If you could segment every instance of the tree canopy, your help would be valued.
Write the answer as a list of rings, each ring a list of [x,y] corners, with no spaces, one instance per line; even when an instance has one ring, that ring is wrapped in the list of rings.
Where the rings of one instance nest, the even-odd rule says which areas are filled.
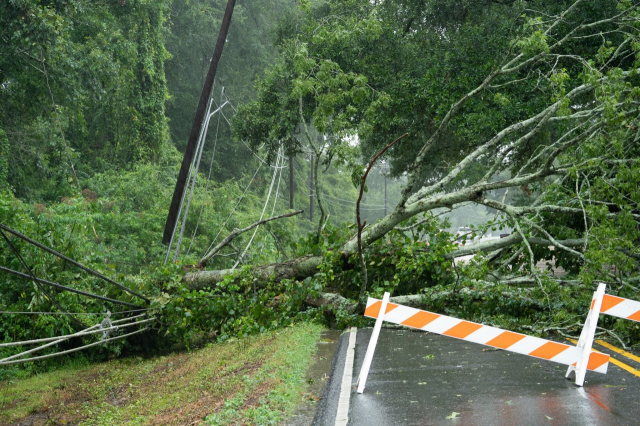
[[[80,165],[78,172],[84,177],[114,165],[125,166],[135,161],[159,161],[169,142],[165,105],[167,94],[164,67],[168,54],[164,46],[164,24],[168,2],[148,1],[123,1],[104,4],[81,0],[47,2],[23,0],[0,4],[0,125],[10,140],[9,182],[17,196],[35,199],[53,199],[61,194],[69,195],[75,185],[69,162]]]

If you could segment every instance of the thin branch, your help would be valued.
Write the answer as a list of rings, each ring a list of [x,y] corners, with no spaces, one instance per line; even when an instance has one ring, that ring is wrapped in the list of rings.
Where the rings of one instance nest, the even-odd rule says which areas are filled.
[[[360,204],[363,197],[366,180],[369,173],[377,159],[396,143],[408,135],[408,133],[405,133],[390,143],[385,146],[382,150],[377,153],[369,163],[364,173],[361,177],[361,182],[359,196],[356,203],[357,234],[357,249],[362,269],[362,273],[363,277],[361,287],[359,300],[362,301],[367,285],[367,269],[362,250],[362,230],[366,224],[361,221],[360,210]]]
[[[412,230],[425,223],[427,223],[434,220],[435,216],[430,215],[426,217],[411,225],[403,227],[395,227],[394,229],[401,232],[406,232]],[[452,211],[452,209],[448,207],[446,208],[450,209],[446,212],[443,213],[448,213]]]
[[[304,212],[304,210],[298,210],[300,211],[292,212],[272,217],[258,221],[244,228],[240,229],[236,228],[226,237],[217,245],[212,249],[196,264],[196,268],[201,269],[205,267],[207,262],[213,257],[223,248],[239,235],[252,229],[258,226],[274,220],[294,216]]]

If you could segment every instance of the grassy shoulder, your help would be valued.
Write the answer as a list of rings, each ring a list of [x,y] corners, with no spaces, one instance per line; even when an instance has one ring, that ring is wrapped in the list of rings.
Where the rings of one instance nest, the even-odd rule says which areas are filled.
[[[0,424],[15,424],[28,418],[29,424],[137,425],[200,424],[279,424],[303,401],[306,387],[305,374],[316,348],[322,329],[320,325],[303,323],[288,328],[218,344],[212,344],[200,350],[149,359],[134,358],[119,360],[88,366],[70,368],[43,374],[26,379],[0,382]]]

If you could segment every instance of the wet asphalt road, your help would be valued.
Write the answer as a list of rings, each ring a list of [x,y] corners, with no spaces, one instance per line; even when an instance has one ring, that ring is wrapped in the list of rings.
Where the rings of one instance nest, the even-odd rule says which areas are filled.
[[[401,329],[382,329],[364,393],[356,394],[355,386],[372,329],[358,329],[349,416],[349,425],[626,425],[640,425],[640,378],[610,363],[607,375],[587,371],[584,389],[578,387],[564,377],[566,366],[438,335]],[[327,415],[316,414],[316,424],[331,424],[332,403],[326,400]],[[640,368],[640,364],[600,347],[596,347],[635,368]],[[342,369],[335,368],[337,375],[342,376]],[[344,350],[338,350],[337,356],[343,356]]]

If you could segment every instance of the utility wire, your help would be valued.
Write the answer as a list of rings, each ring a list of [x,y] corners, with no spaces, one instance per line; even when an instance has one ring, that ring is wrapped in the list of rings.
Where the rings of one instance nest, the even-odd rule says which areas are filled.
[[[132,290],[96,271],[83,265],[75,260],[71,259],[52,249],[14,230],[0,223],[0,229],[4,230],[28,242],[33,245],[46,251],[62,259],[93,275],[135,296],[144,300],[145,302],[150,303],[150,300],[142,295]],[[6,236],[5,239],[12,245]]]
[[[268,164],[265,159],[261,157],[242,139],[240,139],[240,141],[246,148],[250,150],[253,155],[262,163],[266,165]],[[230,120],[226,117],[226,115],[222,111],[222,116],[229,126],[231,126]],[[227,97],[226,99],[230,106],[234,111],[235,112],[236,110],[231,103]]]
[[[210,245],[203,255],[203,256],[211,250],[217,240],[218,237],[228,222],[235,212],[238,206],[246,194],[249,188],[255,179],[255,178],[262,166],[262,163],[260,163],[254,174],[245,189],[243,193],[236,203],[234,207],[221,227]]]
[[[278,172],[278,167],[280,160],[280,148],[278,151],[278,156],[276,159],[276,167],[274,171],[269,189],[265,202],[261,215],[259,220],[262,220],[270,199],[277,172]],[[250,246],[257,231],[257,226],[254,231],[250,240],[242,253],[231,269],[234,270],[242,260],[246,254],[246,253]]]
[[[88,312],[54,312],[32,311],[0,311],[0,314],[15,314],[38,315],[97,315],[102,316],[106,313]],[[146,311],[149,309],[137,309],[133,310],[121,311],[116,312],[112,312],[111,315],[116,315],[120,314],[140,312]]]
[[[355,201],[343,199],[329,195],[325,191],[320,194],[331,204],[338,205],[344,207],[351,207],[355,206]],[[369,204],[361,203],[361,205],[366,207],[362,210],[376,211],[380,210],[384,210],[384,205]],[[299,171],[294,167],[294,172],[303,183],[306,188],[310,190],[305,178],[301,176]],[[331,201],[325,198],[334,199],[348,203],[354,203],[352,204],[346,205],[335,202],[332,203]],[[310,196],[310,192],[302,191],[304,195]]]
[[[140,308],[140,306],[130,303],[121,301],[107,297],[79,290],[46,280],[42,279],[32,276],[1,266],[0,267],[0,271],[6,272],[27,279],[29,279],[38,283],[45,284],[57,288],[78,294],[92,298],[102,300],[113,303],[136,308]]]
[[[279,171],[278,179],[278,183],[276,187],[276,191],[273,206],[272,208],[271,217],[273,216],[275,211],[276,205],[278,200],[280,183],[281,183],[282,171],[282,166]],[[281,162],[284,163],[285,158],[283,154],[281,157]],[[280,156],[280,153],[277,154]]]
[[[223,104],[217,108],[214,112],[210,113],[211,106],[213,102],[213,96],[209,103],[209,105],[204,126],[201,128],[201,132],[195,154],[194,155],[197,159],[195,164],[190,171],[189,175],[191,179],[187,181],[187,186],[191,185],[189,192],[179,236],[174,255],[174,263],[179,255],[179,251],[183,237],[184,231],[188,217],[191,202],[196,184],[201,159],[206,141],[206,137],[211,117],[216,113],[221,111],[225,104]],[[224,86],[221,91],[224,92]]]
[[[340,202],[332,200],[326,199],[324,200],[326,202],[331,205],[343,207],[347,208],[351,208],[355,206],[348,204],[343,204]],[[377,211],[383,211],[385,207],[377,207],[379,208],[371,207],[361,207],[361,210],[366,211],[372,212]]]
[[[57,353],[24,359],[14,360],[4,362],[0,365],[8,365],[34,361],[49,358],[66,354],[74,352],[94,346],[102,344],[107,342],[124,338],[143,332],[149,329],[149,327],[145,327],[145,328],[123,335],[106,339],[76,348]]]
[[[0,347],[24,346],[39,343],[43,343],[55,341],[63,340],[67,340],[71,338],[84,336],[85,335],[93,334],[107,330],[113,330],[126,327],[133,325],[150,322],[156,318],[150,318],[138,321],[129,322],[133,320],[145,316],[143,315],[139,315],[137,316],[118,320],[110,321],[111,326],[98,329],[102,323],[95,324],[95,325],[72,334],[53,337],[14,342],[0,343]],[[13,355],[11,358],[22,356],[24,353],[22,354]],[[5,358],[0,361],[1,362],[9,359]],[[116,326],[114,324],[123,324]]]
[[[276,189],[273,205],[272,210],[270,217],[273,217],[276,207],[278,199],[279,193],[279,188],[281,180],[282,174],[282,167],[280,167],[278,171],[278,183]],[[248,249],[257,232],[258,228],[256,227],[247,247]],[[278,157],[281,161],[283,163],[285,159],[285,157],[280,155],[280,149],[278,152]],[[246,249],[245,252],[246,254]],[[243,255],[244,257],[244,252]]]
[[[44,340],[49,340],[53,339],[53,341],[40,346],[5,358],[0,360],[0,365],[14,359],[23,357],[24,356],[58,344],[77,337],[81,337],[92,334],[103,333],[102,341],[112,331],[117,331],[118,329],[149,322],[156,320],[153,318],[144,320],[118,326],[104,326],[102,322],[98,324],[74,334],[57,337],[49,339],[41,339]],[[20,346],[22,342],[15,342]],[[106,324],[112,324],[109,320]]]
[[[208,252],[215,243],[220,234],[234,213],[250,187],[260,169],[261,165],[268,165],[265,159],[261,157],[242,139],[241,142],[260,162],[259,166],[240,198],[216,235],[206,252]],[[227,104],[232,108],[235,113],[236,110],[229,98],[223,90],[222,95],[226,101],[221,100],[221,105],[218,104],[212,96],[211,101],[217,108],[216,111],[219,111],[218,124],[216,131],[216,138],[214,144],[213,156],[215,155],[219,129],[220,116],[224,119],[229,126],[231,126],[230,120],[226,116],[222,107]],[[192,238],[187,253],[187,255],[190,251],[197,231],[204,206],[204,202],[203,202]],[[211,173],[211,167],[210,169],[204,196],[206,197]],[[173,239],[173,235],[172,237],[165,261],[165,265],[167,261],[170,249]],[[184,202],[184,194],[181,203],[181,209]],[[213,157],[212,158],[211,166],[213,164]],[[180,210],[178,216],[180,218]],[[189,176],[188,182],[191,178]]]
[[[208,192],[208,188],[210,183],[211,175],[213,168],[216,150],[219,131],[220,125],[220,121],[222,114],[220,113],[217,118],[216,132],[215,135],[212,156],[210,162],[210,166],[208,174],[205,188],[204,193],[204,198],[199,212],[198,217],[196,224],[186,255],[189,254],[195,238],[196,237],[203,210],[206,203]],[[221,93],[221,98],[225,95],[224,88],[223,86]],[[223,106],[228,102],[221,104]]]
[[[186,197],[186,191],[182,191],[181,199],[179,204],[178,211],[175,222],[174,222],[164,262],[164,266],[168,261],[169,257],[175,236],[176,231],[182,215],[182,211],[184,206],[184,202]],[[215,81],[214,79],[212,88],[209,97],[207,105],[207,109],[205,115],[208,119],[211,108],[213,101],[213,92],[215,88]],[[201,141],[205,126],[201,126],[198,137],[198,142],[196,147],[196,151],[194,154],[194,158],[196,155]],[[188,186],[188,184],[191,180],[193,172],[193,165],[191,161],[189,168],[188,176],[187,177],[185,186]]]
[[[25,269],[29,272],[29,276],[37,287],[44,293],[46,297],[62,311],[67,312],[52,295],[47,292],[40,284],[31,269],[21,255],[15,246],[1,229],[0,232],[5,240],[21,263]],[[85,325],[76,318],[70,314],[70,318],[78,325],[82,327]]]

